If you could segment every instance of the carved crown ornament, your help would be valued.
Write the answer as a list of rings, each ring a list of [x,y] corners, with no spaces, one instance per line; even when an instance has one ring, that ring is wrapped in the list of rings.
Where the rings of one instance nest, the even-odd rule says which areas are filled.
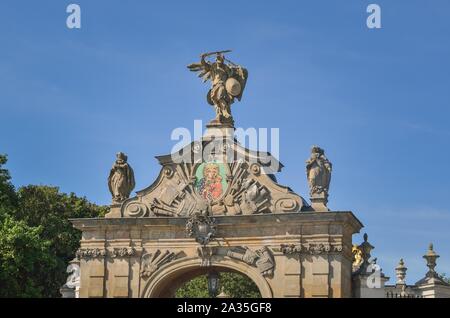
[[[227,138],[221,140],[204,138],[200,141],[194,142],[174,154],[157,157],[162,168],[157,180],[150,186],[143,190],[137,192],[137,195],[124,201],[120,207],[122,217],[144,217],[151,216],[174,217],[188,217],[196,213],[212,215],[245,215],[269,213],[298,212],[310,209],[305,200],[290,189],[277,183],[274,174],[282,169],[282,165],[270,153],[254,152],[243,147],[234,140]]]

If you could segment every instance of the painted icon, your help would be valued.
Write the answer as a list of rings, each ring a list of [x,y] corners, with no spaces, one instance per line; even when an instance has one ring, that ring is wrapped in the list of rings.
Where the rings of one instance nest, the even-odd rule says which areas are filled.
[[[223,163],[208,162],[210,163],[203,163],[197,168],[196,173],[196,189],[198,194],[207,201],[210,202],[214,201],[220,198],[226,190],[228,185],[226,178],[226,169]]]

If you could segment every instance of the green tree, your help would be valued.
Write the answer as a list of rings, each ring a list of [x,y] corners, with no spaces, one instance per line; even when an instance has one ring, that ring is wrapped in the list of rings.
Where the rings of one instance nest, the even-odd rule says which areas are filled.
[[[19,220],[24,221],[28,226],[35,227],[42,227],[42,231],[40,237],[50,242],[50,249],[56,262],[56,268],[52,271],[46,274],[47,279],[44,281],[46,293],[45,297],[59,297],[59,288],[64,283],[67,276],[66,271],[68,263],[74,256],[76,251],[79,247],[79,242],[81,238],[81,233],[73,227],[69,220],[71,218],[90,218],[103,216],[107,212],[107,208],[97,206],[87,201],[87,198],[79,198],[73,193],[67,194],[61,193],[57,187],[41,186],[30,185],[18,189],[18,207],[15,212],[14,217]]]
[[[6,156],[0,154],[0,229],[0,241],[2,245],[0,249],[0,269],[6,268],[0,275],[0,286],[11,286],[11,292],[6,293],[5,288],[0,288],[0,296],[33,297],[60,297],[59,289],[64,283],[67,277],[66,268],[79,246],[81,235],[78,231],[74,229],[69,221],[70,218],[88,218],[104,216],[107,211],[107,207],[102,207],[91,203],[85,198],[81,198],[72,193],[68,194],[61,193],[57,187],[31,185],[19,188],[16,192],[7,169],[2,168],[7,161]],[[40,270],[39,264],[43,264],[44,270]],[[22,277],[29,277],[25,281]],[[33,288],[31,292],[26,288]],[[19,265],[25,261],[24,266]],[[34,262],[36,266],[30,266]],[[27,287],[25,283],[32,287]],[[16,271],[17,275],[13,275]]]
[[[42,297],[46,295],[44,280],[51,271],[55,269],[56,261],[50,250],[50,241],[45,240],[40,237],[42,227],[28,227],[25,222],[14,220],[10,215],[3,215],[0,225],[0,297]]]
[[[254,282],[249,278],[247,276],[232,272],[222,272],[220,275],[220,285],[221,291],[231,298],[260,298],[261,296],[258,288]],[[176,295],[177,298],[209,298],[207,276],[203,275],[190,280],[177,290]]]
[[[261,295],[257,286],[251,279],[246,276],[240,274],[229,272],[225,272],[220,274],[220,280],[223,292],[227,295],[232,298],[260,298]]]
[[[202,275],[194,278],[186,283],[176,291],[175,298],[209,298],[208,288],[208,284],[206,275]]]
[[[9,211],[11,211],[17,204],[17,196],[13,184],[10,182],[11,178],[8,170],[2,167],[7,163],[7,156],[0,154],[0,213],[1,213],[0,217]]]

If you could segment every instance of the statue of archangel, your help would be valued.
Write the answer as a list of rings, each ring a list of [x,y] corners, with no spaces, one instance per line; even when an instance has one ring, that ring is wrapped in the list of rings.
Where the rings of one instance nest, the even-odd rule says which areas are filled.
[[[201,54],[201,59],[200,63],[195,63],[188,65],[189,70],[195,72],[200,72],[198,76],[202,78],[204,82],[210,80],[212,85],[207,95],[207,100],[210,105],[214,106],[216,114],[216,118],[211,121],[210,125],[220,126],[225,125],[233,126],[234,122],[230,107],[236,98],[240,102],[245,87],[248,76],[248,71],[241,66],[233,63],[225,58],[224,53],[232,52],[229,50],[224,51],[214,52]],[[205,59],[212,55],[216,55],[215,62],[210,62]]]

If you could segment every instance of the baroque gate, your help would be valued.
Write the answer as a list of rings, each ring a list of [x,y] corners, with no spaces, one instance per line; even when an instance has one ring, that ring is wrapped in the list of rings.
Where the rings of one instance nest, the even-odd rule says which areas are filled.
[[[252,151],[239,144],[235,138],[234,122],[230,112],[230,105],[242,96],[248,72],[236,64],[225,64],[222,53],[214,52],[217,56],[214,63],[205,61],[208,55],[202,55],[202,62],[188,66],[193,71],[199,71],[213,82],[207,100],[216,108],[216,118],[209,123],[202,138],[169,155],[157,157],[162,170],[154,183],[130,197],[134,184],[134,174],[123,153],[119,153],[110,174],[109,185],[113,198],[110,213],[104,218],[71,220],[74,226],[82,232],[81,247],[77,253],[80,264],[80,297],[173,297],[176,289],[189,279],[213,269],[238,272],[247,276],[258,286],[262,297],[351,297],[352,253],[352,235],[360,230],[362,225],[351,212],[332,212],[327,209],[328,190],[331,174],[331,164],[320,147],[313,147],[311,157],[307,162],[307,172],[311,198],[311,204],[287,187],[276,183],[275,174],[281,170],[282,164],[269,153]],[[217,76],[229,76],[217,82]],[[228,68],[223,74],[221,68]]]

